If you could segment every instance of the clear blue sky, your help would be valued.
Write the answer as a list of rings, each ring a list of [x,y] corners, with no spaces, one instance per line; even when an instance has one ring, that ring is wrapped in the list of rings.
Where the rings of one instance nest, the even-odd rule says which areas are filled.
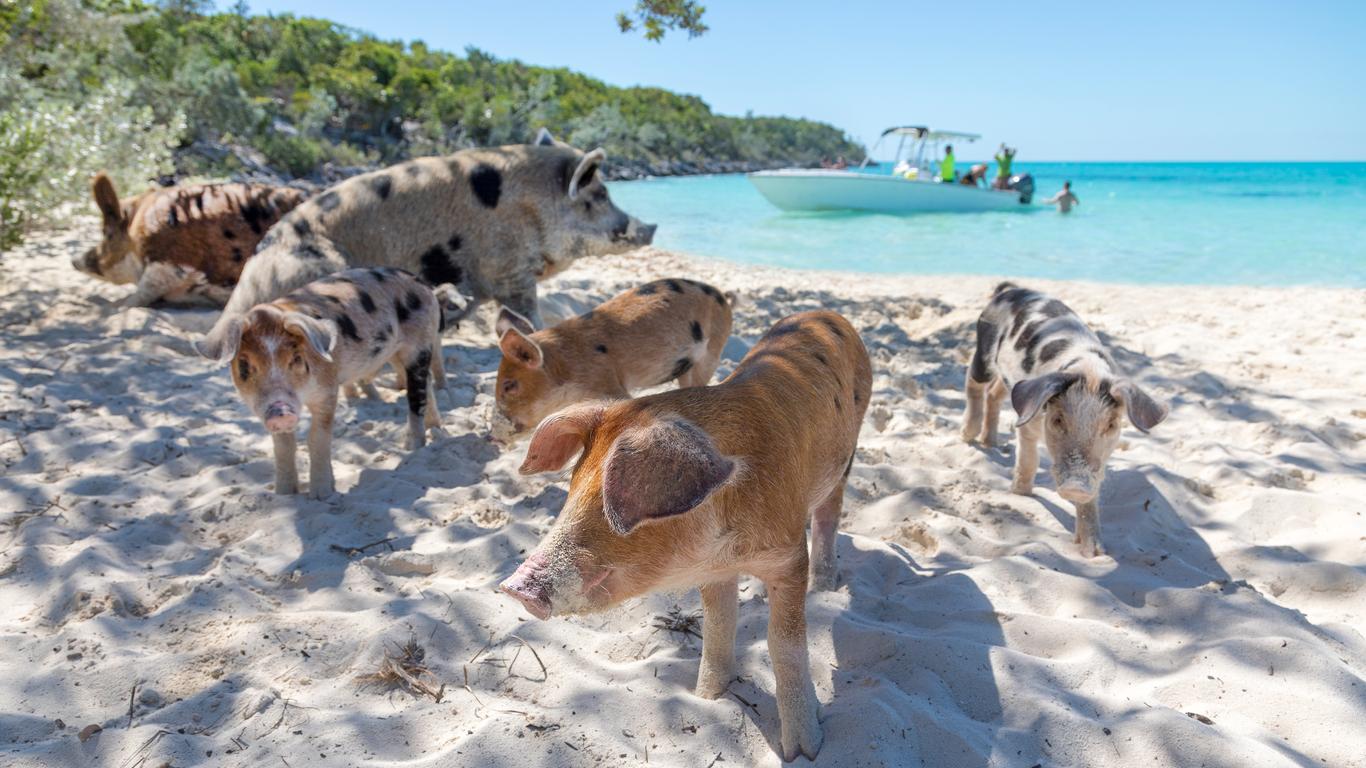
[[[455,2],[392,0],[254,0],[252,11],[326,17],[386,39],[420,40],[457,53],[472,45],[498,56],[547,66],[566,66],[618,85],[652,85],[699,95],[717,112],[800,116],[831,122],[870,146],[883,126],[910,123],[983,133],[985,139],[959,157],[985,157],[1002,139],[1021,148],[1021,160],[1366,160],[1366,0],[1292,2],[1288,0],[1149,0],[1142,2],[804,2],[800,0],[705,0],[710,33],[699,39],[673,34],[660,45],[616,31],[614,13],[631,7],[633,0],[460,0]]]

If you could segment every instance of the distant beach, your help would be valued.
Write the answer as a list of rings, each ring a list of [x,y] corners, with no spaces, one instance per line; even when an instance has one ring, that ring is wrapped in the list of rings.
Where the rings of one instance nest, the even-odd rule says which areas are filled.
[[[1031,277],[1162,284],[1366,286],[1366,163],[1032,163],[1019,158],[1016,170],[1032,173],[1037,181],[1036,210],[1002,213],[895,216],[850,213],[784,214],[764,200],[742,175],[658,179],[615,184],[612,194],[622,207],[660,225],[657,246],[740,263],[815,269],[912,274],[1010,274]],[[1082,205],[1065,218],[1040,203],[1070,179]]]

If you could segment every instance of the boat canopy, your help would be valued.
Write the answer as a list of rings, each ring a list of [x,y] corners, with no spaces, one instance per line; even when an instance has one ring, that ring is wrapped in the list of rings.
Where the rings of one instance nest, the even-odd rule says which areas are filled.
[[[879,138],[883,138],[889,135],[908,136],[917,139],[922,139],[930,141],[939,141],[947,139],[955,139],[970,142],[974,142],[982,137],[978,134],[957,131],[933,130],[923,126],[898,126],[889,128],[883,131]]]

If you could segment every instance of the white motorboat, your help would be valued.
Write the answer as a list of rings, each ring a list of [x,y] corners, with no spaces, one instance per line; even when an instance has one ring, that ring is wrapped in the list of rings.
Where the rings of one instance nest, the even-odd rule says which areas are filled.
[[[822,211],[853,210],[892,213],[940,212],[974,212],[1017,209],[1032,202],[1033,178],[1027,174],[1011,176],[1008,190],[957,181],[940,181],[940,147],[945,144],[974,142],[981,137],[977,134],[935,130],[920,126],[891,127],[883,132],[873,151],[890,135],[899,139],[894,162],[870,167],[867,160],[858,169],[787,169],[749,173],[748,178],[763,196],[776,206],[786,211]]]

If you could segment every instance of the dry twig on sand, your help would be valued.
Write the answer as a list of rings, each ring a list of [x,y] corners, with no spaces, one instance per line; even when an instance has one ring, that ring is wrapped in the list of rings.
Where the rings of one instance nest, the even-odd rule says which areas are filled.
[[[423,677],[434,678],[434,674],[425,664],[425,649],[411,638],[407,643],[393,651],[386,651],[378,671],[360,678],[361,682],[378,684],[390,687],[400,687],[415,695],[431,696],[437,703],[441,702],[444,695],[445,684],[441,683],[438,687],[426,681]]]
[[[374,547],[388,544],[396,539],[394,537],[389,537],[366,544],[357,546],[344,546],[336,544],[330,544],[329,549],[343,554],[349,557],[364,553],[367,550]],[[391,551],[394,548],[390,547]]]
[[[663,629],[670,632],[698,638],[702,637],[699,631],[703,615],[699,612],[693,612],[684,614],[679,606],[674,605],[666,615],[656,615],[654,621],[655,629]]]

